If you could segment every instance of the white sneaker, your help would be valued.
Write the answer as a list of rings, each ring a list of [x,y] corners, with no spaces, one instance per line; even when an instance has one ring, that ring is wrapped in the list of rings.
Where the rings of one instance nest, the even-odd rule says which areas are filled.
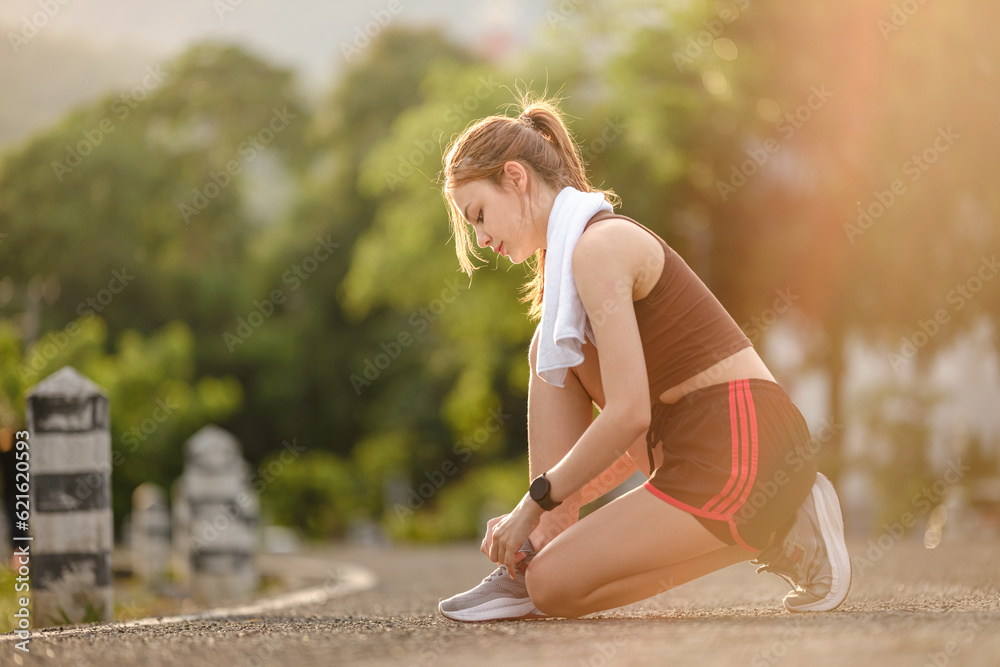
[[[474,588],[439,602],[438,609],[441,614],[452,620],[468,622],[475,622],[548,617],[535,607],[527,593],[525,573],[528,563],[535,554],[528,540],[519,551],[529,554],[517,564],[516,578],[510,579],[506,565],[501,565]]]
[[[789,612],[810,612],[829,611],[838,607],[847,596],[851,582],[851,564],[844,537],[844,527],[841,507],[834,487],[824,475],[818,473],[810,495],[799,509],[795,523],[781,544],[763,552],[754,563],[760,565],[758,572],[769,571],[785,579],[794,588],[782,601]]]

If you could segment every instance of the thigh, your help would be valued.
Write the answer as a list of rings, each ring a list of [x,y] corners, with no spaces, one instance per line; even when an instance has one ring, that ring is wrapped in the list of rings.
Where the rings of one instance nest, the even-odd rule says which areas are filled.
[[[744,550],[726,544],[713,535],[691,515],[659,499],[643,487],[638,487],[587,516],[552,540],[532,561],[527,571],[529,593],[539,607],[564,608],[573,609],[576,604],[582,605],[582,614],[648,598],[672,587],[726,566],[749,559],[750,555]]]

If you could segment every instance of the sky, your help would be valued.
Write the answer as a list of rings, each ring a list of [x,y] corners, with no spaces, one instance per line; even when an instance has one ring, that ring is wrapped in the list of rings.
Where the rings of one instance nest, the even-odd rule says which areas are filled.
[[[138,0],[5,0],[0,6],[0,25],[24,29],[24,21],[38,17],[39,33],[87,40],[98,46],[148,51],[153,55],[175,54],[192,43],[207,38],[220,38],[244,43],[272,59],[294,67],[319,80],[326,80],[343,65],[342,44],[350,44],[360,31],[376,32],[381,26],[401,21],[410,24],[441,24],[456,39],[472,44],[489,29],[513,30],[534,21],[543,11],[526,0],[486,0],[474,3],[457,0],[357,0],[330,2],[315,0]],[[45,5],[52,16],[42,18]]]
[[[377,35],[386,25],[441,26],[452,39],[474,49],[503,34],[512,50],[528,45],[549,3],[526,0],[360,0],[340,1],[298,0],[10,0],[0,2],[0,30],[4,37],[0,52],[0,146],[9,145],[54,122],[67,111],[118,88],[127,88],[140,79],[145,68],[170,61],[192,44],[209,39],[236,43],[274,64],[296,69],[305,90],[325,94],[347,63],[346,51],[364,43],[368,35]]]

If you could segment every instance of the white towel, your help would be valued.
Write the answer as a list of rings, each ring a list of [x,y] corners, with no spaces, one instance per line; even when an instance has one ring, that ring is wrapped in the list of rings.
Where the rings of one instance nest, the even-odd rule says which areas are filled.
[[[564,187],[554,201],[548,222],[541,322],[536,329],[535,336],[540,336],[536,372],[546,383],[563,387],[567,369],[579,365],[584,359],[581,349],[587,335],[593,340],[593,333],[576,286],[572,270],[573,251],[588,221],[601,210],[614,210],[601,193],[583,193],[572,187]]]

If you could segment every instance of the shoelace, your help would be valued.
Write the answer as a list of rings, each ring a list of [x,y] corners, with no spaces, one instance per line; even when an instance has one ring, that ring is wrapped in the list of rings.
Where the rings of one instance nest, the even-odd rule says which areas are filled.
[[[494,578],[500,576],[507,576],[508,571],[505,564],[501,564],[498,568],[484,578],[483,583],[489,582]],[[523,566],[525,568],[535,554],[530,552],[526,557],[519,562],[516,567],[518,567],[517,574],[521,575],[525,574],[519,569]]]
[[[789,565],[785,565],[784,563],[777,560],[770,562],[763,562],[759,559],[751,562],[759,566],[756,571],[758,573],[765,572],[770,572],[782,578],[794,589],[798,588],[796,578],[799,573],[795,567],[793,562],[788,560]],[[780,555],[788,557],[785,553]]]
[[[816,556],[807,562],[803,559],[796,561],[792,558],[796,550],[801,550],[805,555],[806,551],[796,544],[789,544],[785,550],[780,552],[769,562],[764,558],[757,559],[751,562],[758,566],[757,573],[765,571],[775,574],[783,579],[794,589],[800,589],[811,593],[810,588],[819,583],[814,581],[822,568],[822,560],[825,556],[825,551],[820,544]]]

